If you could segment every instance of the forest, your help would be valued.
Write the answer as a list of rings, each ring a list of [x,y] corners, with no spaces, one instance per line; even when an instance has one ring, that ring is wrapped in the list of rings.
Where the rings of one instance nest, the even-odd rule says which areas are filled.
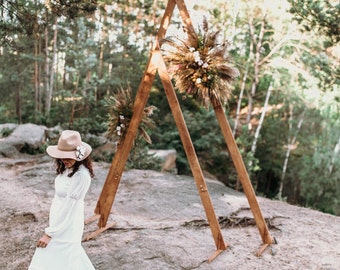
[[[223,41],[228,42],[228,52],[231,63],[240,73],[230,85],[231,93],[224,107],[226,114],[251,179],[254,189],[258,195],[320,210],[331,214],[340,215],[340,32],[339,24],[340,2],[333,0],[282,0],[278,1],[212,0],[207,5],[206,1],[185,1],[193,23],[198,32],[204,19]],[[167,1],[159,0],[44,0],[0,0],[0,123],[31,123],[77,130],[84,134],[89,133],[97,135],[107,133],[112,119],[112,107],[122,96],[122,89],[131,91],[132,101],[140,83]],[[196,100],[178,92],[178,98],[202,169],[217,177],[224,184],[237,190],[242,190],[213,110],[208,106],[202,106]],[[145,126],[149,143],[142,140],[136,141],[135,159],[141,158],[134,166],[152,167],[145,157],[147,149],[176,149],[178,174],[190,175],[191,171],[159,77],[156,77],[151,90],[147,106],[154,108],[151,118],[154,125]],[[175,8],[167,36],[182,36],[183,26],[178,12]]]

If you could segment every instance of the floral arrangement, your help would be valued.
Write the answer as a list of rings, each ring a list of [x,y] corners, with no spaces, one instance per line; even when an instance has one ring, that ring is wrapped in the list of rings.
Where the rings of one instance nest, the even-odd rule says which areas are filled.
[[[86,148],[82,145],[78,145],[76,148],[76,156],[77,160],[80,160],[78,161],[82,160],[85,155],[86,151]]]
[[[106,100],[106,104],[109,108],[108,120],[108,129],[106,133],[106,136],[119,144],[124,140],[133,114],[133,101],[130,87],[127,89],[119,89],[117,93],[113,96],[111,96]],[[157,108],[154,106],[149,106],[144,108],[142,118],[138,130],[137,138],[142,138],[147,142],[151,144],[152,142],[150,137],[146,131],[146,128],[154,128],[154,122],[150,117]]]
[[[179,92],[191,96],[206,107],[212,102],[219,100],[225,104],[231,92],[229,83],[239,75],[238,70],[231,65],[227,50],[229,43],[225,42],[219,43],[218,38],[219,31],[209,31],[207,20],[204,17],[203,24],[203,32],[200,28],[197,35],[194,30],[187,32],[188,39],[183,39],[171,37],[163,39],[161,42],[164,59],[169,65],[168,71],[173,77],[175,81],[175,86]]]

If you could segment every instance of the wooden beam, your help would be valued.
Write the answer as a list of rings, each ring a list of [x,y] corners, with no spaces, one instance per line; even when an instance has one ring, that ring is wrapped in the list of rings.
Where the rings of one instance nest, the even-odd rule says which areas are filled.
[[[104,227],[99,228],[86,236],[86,237],[83,238],[82,242],[88,241],[95,238],[101,233],[115,226],[117,224],[114,222],[110,224],[108,224]]]
[[[175,4],[176,6],[175,0],[170,0],[165,10],[158,33],[151,52],[150,57],[137,92],[134,104],[133,114],[125,139],[121,145],[119,145],[116,152],[107,176],[95,209],[95,214],[100,215],[98,225],[100,228],[105,227],[113,204],[123,171],[128,157],[141,120],[144,109],[148,99],[149,93],[153,83],[157,69],[157,64],[154,55],[154,50],[159,48],[158,40],[164,37],[170,22]]]
[[[136,96],[134,104],[133,114],[124,140],[118,147],[114,157],[105,182],[94,213],[101,215],[98,224],[99,227],[105,227],[118,187],[119,183],[135,137],[138,129],[149,94],[150,90],[152,86],[157,68],[155,61],[154,53],[152,53],[141,83]]]
[[[174,89],[171,82],[171,79],[167,71],[166,66],[160,52],[157,52],[157,62],[159,66],[158,70],[172,113],[180,135],[183,146],[191,168],[201,200],[204,207],[207,218],[215,241],[216,248],[219,250],[225,250],[227,246],[225,244],[222,236],[221,231],[210,197],[198,159],[188,130],[185,121]]]
[[[195,30],[192,24],[192,22],[188,11],[185,2],[182,0],[176,0],[177,5],[180,13],[181,18],[185,28],[192,33],[195,33]]]
[[[229,123],[227,119],[220,101],[216,100],[213,104],[214,110],[221,129],[229,151],[230,155],[232,159],[237,172],[245,194],[248,200],[249,205],[252,211],[255,221],[260,233],[263,243],[270,244],[274,241],[273,240],[270,235],[267,225],[264,219],[260,208],[247,171],[235,140],[232,133]]]

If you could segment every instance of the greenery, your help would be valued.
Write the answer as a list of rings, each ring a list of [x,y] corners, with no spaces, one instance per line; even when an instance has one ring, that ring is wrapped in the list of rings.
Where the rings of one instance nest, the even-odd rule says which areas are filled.
[[[7,137],[12,133],[13,129],[7,128],[3,128],[5,129],[2,129],[0,134],[2,135],[0,137],[2,138]]]
[[[340,6],[338,1],[271,1],[271,5],[267,6],[268,1],[211,0],[208,5],[186,1],[196,29],[200,29],[202,22],[195,19],[206,17],[209,28],[214,33],[219,33],[220,42],[228,41],[228,53],[241,75],[231,84],[231,91],[225,110],[256,193],[267,197],[274,198],[340,215],[340,89],[339,85],[340,61],[339,29],[338,22]],[[33,123],[79,130],[83,134],[89,133],[99,135],[108,131],[110,121],[108,103],[121,89],[131,89],[131,100],[135,96],[147,62],[151,45],[157,32],[167,1],[116,1],[96,0],[80,1],[76,0],[60,1],[5,0],[0,2],[0,123]],[[177,92],[180,104],[202,168],[214,175],[228,186],[241,190],[235,170],[213,111],[202,107],[189,96]],[[127,167],[152,169],[158,167],[160,162],[147,155],[148,148],[177,150],[177,168],[179,174],[191,174],[188,162],[160,80],[157,76],[151,90],[147,106],[157,106],[157,112],[153,117],[155,127],[146,131],[153,144],[138,142],[130,155]],[[182,24],[179,14],[175,11],[166,39],[177,35],[183,40]],[[2,130],[2,136],[8,135],[10,130]],[[113,158],[107,155],[107,161]]]

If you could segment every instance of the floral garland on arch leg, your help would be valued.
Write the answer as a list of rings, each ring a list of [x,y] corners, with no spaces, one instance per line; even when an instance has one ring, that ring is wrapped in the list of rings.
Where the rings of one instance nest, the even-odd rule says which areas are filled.
[[[108,128],[105,134],[108,139],[115,141],[118,145],[122,143],[126,136],[127,131],[133,114],[134,105],[134,101],[132,95],[132,91],[129,87],[126,89],[120,88],[114,95],[107,98],[105,104],[108,108]],[[155,127],[154,121],[151,117],[155,110],[158,108],[152,105],[144,108],[140,125],[139,124],[138,130],[137,139],[144,139],[147,143],[151,144],[152,142],[147,130]]]
[[[239,75],[238,69],[232,66],[227,50],[229,45],[227,41],[219,42],[219,31],[210,31],[205,17],[203,23],[203,29],[200,28],[197,35],[193,30],[187,30],[187,39],[182,39],[175,37],[169,37],[161,40],[162,50],[164,59],[168,66],[168,71],[174,79],[175,83],[175,88],[181,93],[190,96],[207,108],[208,108],[211,101],[213,103],[218,100],[223,104],[226,104],[231,92],[229,83]]]

